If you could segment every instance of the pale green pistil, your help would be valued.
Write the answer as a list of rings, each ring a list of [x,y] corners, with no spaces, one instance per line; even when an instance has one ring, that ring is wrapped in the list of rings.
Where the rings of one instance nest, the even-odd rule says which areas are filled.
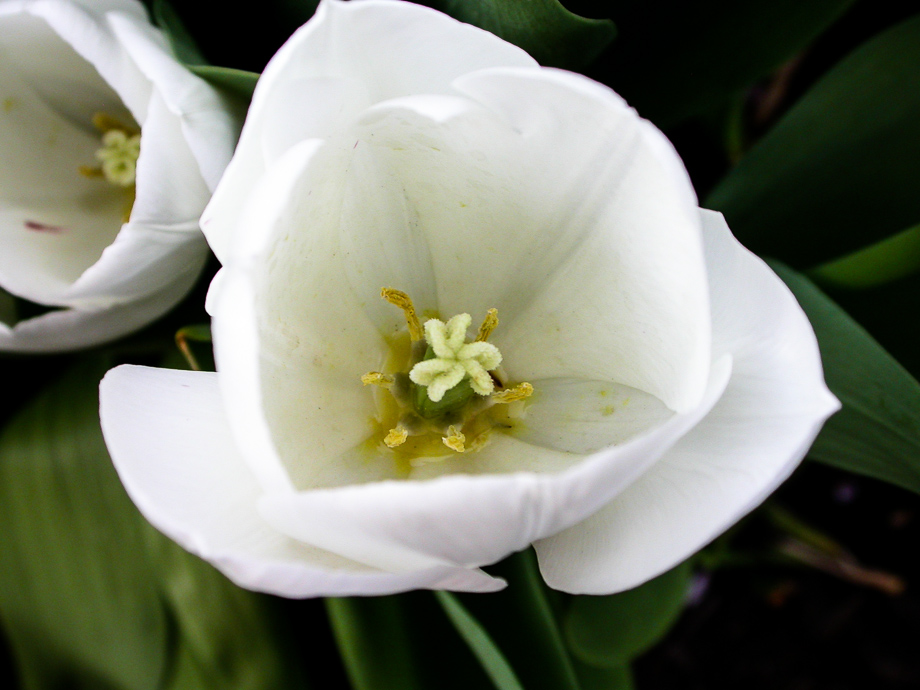
[[[487,342],[481,341],[466,343],[466,333],[471,323],[471,315],[464,313],[455,316],[445,323],[437,319],[429,319],[424,325],[425,339],[435,356],[415,364],[409,374],[410,380],[418,385],[426,386],[428,398],[433,402],[440,402],[446,393],[467,379],[473,391],[481,396],[489,396],[494,390],[494,382],[488,372],[498,367],[503,359],[497,347]]]
[[[129,187],[135,184],[136,174],[136,166],[140,150],[140,134],[130,134],[120,129],[111,129],[103,134],[102,141],[103,146],[95,152],[95,157],[101,164],[102,173],[107,181],[115,185],[123,187]]]

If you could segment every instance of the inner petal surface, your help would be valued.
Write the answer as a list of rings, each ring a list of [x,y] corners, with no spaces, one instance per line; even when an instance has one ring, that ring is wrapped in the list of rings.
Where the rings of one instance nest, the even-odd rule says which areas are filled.
[[[130,201],[124,191],[100,179],[84,177],[79,171],[81,166],[92,166],[96,163],[95,152],[100,148],[100,134],[92,127],[92,112],[84,122],[74,122],[71,112],[61,112],[27,79],[5,46],[0,43],[0,162],[0,230],[4,251],[0,256],[0,275],[7,290],[32,300],[52,304],[61,302],[66,288],[100,257],[103,249],[113,241],[120,228]],[[97,74],[96,79],[89,89],[73,88],[74,101],[91,101],[99,113],[119,100]],[[72,62],[87,64],[70,50]],[[5,31],[8,18],[3,18],[0,23]],[[50,45],[60,46],[58,39]]]

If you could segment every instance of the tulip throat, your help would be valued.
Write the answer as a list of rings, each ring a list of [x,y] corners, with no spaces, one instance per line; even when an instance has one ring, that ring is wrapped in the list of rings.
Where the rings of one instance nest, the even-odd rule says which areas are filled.
[[[92,119],[93,126],[101,133],[101,147],[95,151],[95,158],[99,163],[95,166],[79,166],[79,172],[87,177],[104,179],[110,185],[124,190],[129,197],[124,219],[127,222],[134,204],[136,185],[136,169],[140,151],[141,133],[137,128],[124,124],[115,118],[101,112],[95,114]]]
[[[459,314],[446,321],[430,317],[422,324],[408,294],[391,288],[381,290],[382,298],[403,311],[407,327],[390,338],[390,355],[382,371],[369,372],[361,377],[362,384],[375,386],[378,412],[376,420],[381,428],[381,440],[384,448],[409,460],[411,464],[439,461],[448,455],[478,450],[486,444],[493,428],[511,428],[534,388],[527,382],[509,386],[500,367],[503,358],[498,348],[487,340],[498,324],[497,309],[489,310],[474,339],[470,341],[467,336],[472,320],[469,314]]]

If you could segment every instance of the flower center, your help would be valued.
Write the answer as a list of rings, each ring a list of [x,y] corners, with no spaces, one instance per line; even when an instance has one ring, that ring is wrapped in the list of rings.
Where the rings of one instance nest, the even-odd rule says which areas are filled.
[[[387,448],[408,458],[412,463],[437,461],[447,455],[478,450],[486,444],[493,427],[511,428],[523,410],[524,402],[533,393],[533,387],[525,382],[509,387],[499,367],[503,358],[497,347],[486,340],[498,324],[497,309],[489,310],[474,340],[468,342],[467,333],[472,321],[470,314],[459,314],[445,322],[435,318],[427,319],[423,328],[408,294],[385,287],[380,296],[404,311],[408,329],[391,339],[391,353],[384,372],[369,372],[360,378],[365,385],[375,385],[382,390],[378,397],[378,421],[386,432],[381,439]]]
[[[95,152],[95,158],[100,163],[96,166],[80,166],[79,172],[85,176],[103,178],[112,185],[126,190],[130,197],[125,216],[125,222],[129,218],[135,198],[136,166],[140,151],[141,133],[135,128],[124,124],[109,115],[100,112],[95,114],[92,120],[93,124],[101,133],[102,146]]]

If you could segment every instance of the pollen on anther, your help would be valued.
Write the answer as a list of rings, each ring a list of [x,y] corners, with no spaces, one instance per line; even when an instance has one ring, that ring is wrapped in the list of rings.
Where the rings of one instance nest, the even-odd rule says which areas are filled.
[[[497,314],[498,312],[496,308],[490,308],[487,313],[478,331],[476,339],[477,342],[486,341],[491,334],[499,324],[499,320]]]
[[[384,440],[385,445],[390,448],[395,448],[405,443],[408,437],[408,432],[403,426],[398,426],[389,431]]]
[[[392,288],[385,287],[381,289],[381,297],[391,304],[398,307],[403,310],[407,323],[410,339],[414,342],[422,340],[422,328],[411,299],[406,293]]]
[[[441,439],[444,445],[453,450],[459,453],[463,453],[465,449],[465,435],[456,426],[452,425],[448,427],[448,434]]]
[[[522,382],[514,387],[493,393],[491,396],[491,400],[496,403],[510,403],[528,398],[533,394],[534,390],[533,386],[527,382]]]
[[[361,375],[361,381],[364,386],[371,385],[376,385],[388,389],[394,384],[394,377],[390,375],[374,371]]]

